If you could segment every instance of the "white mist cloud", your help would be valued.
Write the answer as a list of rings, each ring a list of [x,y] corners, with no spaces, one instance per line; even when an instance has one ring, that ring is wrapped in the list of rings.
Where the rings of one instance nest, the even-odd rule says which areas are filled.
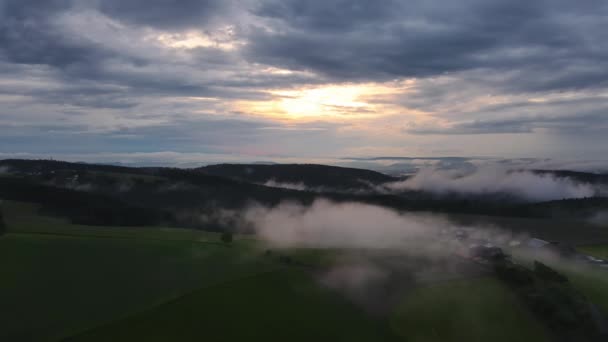
[[[311,191],[315,191],[312,189],[308,188],[305,184],[301,182],[297,183],[278,182],[273,179],[269,180],[262,185],[275,188],[280,188],[293,190],[304,191],[310,190]]]
[[[88,192],[92,191],[96,189],[96,186],[90,183],[75,183],[69,182],[71,183],[66,183],[63,187],[77,191]]]
[[[524,170],[514,170],[493,166],[482,166],[471,172],[463,172],[455,170],[423,169],[414,176],[403,181],[386,184],[384,187],[392,191],[415,190],[427,191],[439,194],[452,193],[471,194],[478,195],[482,194],[503,193],[511,194],[528,200],[537,201],[557,200],[568,198],[581,198],[594,196],[596,192],[593,185],[575,182],[567,178],[562,178],[547,174],[539,174]]]
[[[386,310],[387,302],[391,295],[388,290],[387,284],[393,281],[391,274],[395,271],[376,263],[369,259],[361,258],[354,260],[347,260],[338,262],[323,273],[317,279],[321,285],[331,289],[339,291],[345,295],[356,304],[372,312],[379,313]]]
[[[299,248],[330,249],[334,259],[318,269],[317,279],[324,286],[339,291],[358,305],[373,313],[389,312],[395,301],[412,282],[468,276],[482,272],[463,259],[470,257],[470,246],[488,243],[499,246],[507,246],[516,240],[520,242],[529,240],[527,234],[512,232],[490,226],[460,226],[441,216],[416,213],[400,213],[391,209],[360,203],[337,203],[326,200],[317,200],[309,206],[293,203],[283,203],[273,207],[254,206],[244,211],[243,224],[254,231],[258,238],[273,248],[282,249]],[[464,232],[460,238],[458,232]]]
[[[527,161],[517,160],[503,160],[503,162],[507,162],[514,165],[518,165],[522,168],[531,169],[556,170],[561,170],[585,172],[598,173],[604,173],[608,172],[608,161],[604,160],[556,160],[547,159],[543,160],[531,160]]]
[[[324,186],[308,186],[302,182],[293,183],[285,182],[279,182],[273,179],[272,179],[260,184],[268,187],[279,188],[292,190],[313,192],[320,193],[329,193],[360,194],[368,194],[375,193],[377,186],[370,182],[363,180],[357,180],[361,183],[360,187],[355,187],[347,189],[330,187]]]
[[[392,210],[380,207],[356,203],[335,203],[325,200],[317,200],[309,207],[291,203],[284,203],[272,208],[268,208],[259,206],[250,208],[245,215],[245,220],[252,225],[259,236],[266,241],[280,247],[361,248],[399,248],[422,239],[427,239],[436,233],[440,227],[449,224],[442,219],[427,217],[419,215],[403,215]]]
[[[414,213],[400,213],[394,210],[372,205],[352,202],[344,203],[336,203],[323,199],[315,200],[310,206],[293,203],[282,203],[274,207],[252,206],[239,219],[244,227],[255,232],[258,237],[275,248],[317,248],[367,250],[394,252],[415,256],[432,257],[450,255],[466,246],[456,238],[455,231],[464,230],[469,238],[486,241],[506,246],[514,237],[511,232],[492,227],[465,227],[452,223],[443,216]],[[521,241],[523,237],[516,237]]]
[[[354,295],[358,295],[376,283],[382,283],[386,281],[389,276],[388,272],[374,264],[371,261],[363,259],[348,263],[347,262],[339,263],[326,272],[320,279],[321,283],[328,287],[338,289],[345,289]]]
[[[598,226],[603,226],[608,227],[608,211],[602,211],[595,213],[588,221],[592,224]]]

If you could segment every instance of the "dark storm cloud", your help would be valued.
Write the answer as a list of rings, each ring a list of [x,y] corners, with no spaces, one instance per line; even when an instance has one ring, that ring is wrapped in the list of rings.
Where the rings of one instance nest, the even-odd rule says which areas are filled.
[[[563,87],[579,88],[604,84],[607,74],[608,45],[602,35],[608,28],[605,18],[608,13],[606,2],[587,0],[574,3],[568,1],[470,0],[454,3],[442,1],[411,1],[315,0],[307,1],[285,0],[258,1],[251,11],[264,25],[253,20],[249,34],[246,54],[250,60],[288,68],[310,70],[341,80],[379,80],[403,77],[424,77],[481,68],[523,71],[514,78],[516,86],[532,90],[559,89]],[[44,64],[65,68],[78,69],[79,64],[94,67],[108,58],[121,58],[126,63],[141,64],[149,61],[118,53],[88,42],[64,36],[48,23],[54,15],[72,9],[78,2],[66,0],[34,1],[5,0],[0,35],[3,54],[8,60],[19,63]],[[209,0],[172,1],[168,0],[106,0],[81,2],[111,18],[131,24],[167,29],[203,28],[213,18],[222,17],[224,21],[239,25],[230,21],[228,8],[246,10],[248,2],[239,2],[240,8],[231,1]]]
[[[298,89],[345,82],[415,79],[406,91],[383,99],[372,94],[358,100],[425,112],[442,126],[408,126],[407,133],[432,134],[533,133],[543,130],[560,133],[595,132],[608,129],[605,92],[608,87],[608,2],[601,0],[464,0],[460,1],[348,0],[0,0],[0,144],[5,151],[57,149],[85,151],[147,151],[213,149],[229,149],[244,145],[258,146],[258,150],[287,147],[298,153],[350,153],[366,146],[381,145],[376,150],[419,143],[398,140],[407,134],[384,137],[383,118],[346,129],[320,125],[291,127],[271,120],[233,121],[237,118],[252,118],[245,101],[280,100],[268,90]],[[395,128],[412,118],[409,113],[395,119]],[[532,97],[549,98],[542,104],[527,101]],[[85,133],[89,139],[85,145],[77,143]],[[502,101],[486,101],[485,96],[495,96]],[[569,92],[570,97],[548,96]],[[443,148],[441,142],[427,150]],[[204,38],[196,43],[196,34]]]
[[[205,153],[245,155],[250,152],[271,153],[278,155],[287,155],[290,150],[284,148],[275,142],[288,140],[296,147],[302,145],[302,153],[315,153],[322,151],[332,150],[344,142],[335,140],[335,132],[339,125],[324,123],[305,124],[288,126],[267,120],[257,119],[253,120],[215,118],[211,115],[188,119],[180,118],[177,114],[175,119],[168,122],[135,127],[118,127],[105,130],[93,130],[88,125],[71,125],[65,122],[58,122],[54,124],[34,125],[19,127],[0,125],[0,153],[10,154],[17,151],[40,154],[51,153],[84,154],[88,153],[125,152],[125,153],[170,151],[178,153]]]
[[[56,82],[68,85],[63,91],[49,90],[40,92],[33,88],[30,95],[54,101],[62,96],[67,103],[74,98],[73,104],[97,107],[132,106],[134,99],[120,99],[121,96],[133,97],[147,95],[203,96],[229,98],[253,98],[261,95],[247,90],[238,89],[239,83],[230,81],[231,75],[225,74],[220,77],[220,81],[211,77],[204,78],[196,77],[192,71],[230,72],[239,62],[233,53],[211,48],[201,47],[191,50],[190,55],[194,57],[189,61],[171,60],[177,57],[169,54],[163,56],[160,50],[138,51],[137,43],[143,37],[133,37],[133,51],[99,42],[68,31],[62,26],[66,21],[65,14],[80,14],[101,9],[113,19],[159,27],[181,24],[185,26],[202,24],[207,17],[220,10],[222,1],[84,1],[54,0],[50,1],[20,0],[8,0],[0,3],[0,62],[4,61],[1,72],[17,77],[12,69],[18,69],[21,65],[47,66],[56,72],[51,76]],[[88,99],[90,84],[85,84],[83,88],[70,86],[83,82],[123,86],[121,90],[96,99]],[[118,39],[125,33],[116,31]],[[109,100],[109,105],[102,104],[104,100]],[[81,28],[94,30],[94,26]],[[101,35],[100,39],[113,39]],[[220,83],[228,82],[228,88]]]
[[[0,77],[5,81],[14,80],[22,84],[7,83],[0,85],[0,94],[25,96],[31,98],[33,103],[39,102],[116,109],[132,107],[134,102],[124,98],[118,91],[103,86],[103,81],[94,76],[90,82],[83,82],[92,71],[100,67],[104,60],[119,57],[116,53],[86,41],[67,36],[58,30],[53,21],[59,15],[73,9],[74,2],[67,0],[7,0],[0,3]],[[31,77],[40,81],[42,76],[48,79],[41,84],[23,83],[22,81]],[[66,85],[59,89],[55,87],[49,87],[49,82]]]
[[[608,32],[608,7],[604,1],[534,1],[510,0],[446,2],[442,1],[386,1],[376,2],[331,0],[305,1],[266,1],[255,13],[268,20],[269,27],[252,32],[249,55],[252,60],[290,68],[311,70],[342,80],[362,79],[381,80],[402,77],[425,77],[475,69],[502,70],[537,70],[532,79],[526,80],[525,73],[521,73],[523,87],[540,90],[567,87],[597,86],[597,81],[606,78],[608,46],[602,32]]]
[[[130,23],[155,27],[165,28],[204,27],[208,21],[225,11],[228,8],[230,1],[226,0],[131,0],[127,1],[123,0],[102,0],[99,6],[100,10],[107,15]]]
[[[493,119],[487,120],[480,120],[455,124],[447,128],[438,128],[428,127],[424,128],[412,127],[406,128],[406,132],[413,134],[454,134],[459,135],[482,134],[492,134],[531,133],[541,129],[559,133],[604,132],[608,129],[608,111],[601,110],[597,113],[591,113],[566,116],[537,116],[498,120]]]
[[[0,13],[0,56],[10,62],[22,64],[44,64],[62,68],[79,64],[97,64],[101,59],[109,57],[107,51],[103,51],[89,44],[63,36],[52,27],[50,21],[55,15],[71,8],[72,2],[67,0],[53,0],[49,1],[37,0],[7,0],[0,4],[4,8]]]
[[[568,1],[468,0],[455,3],[442,1],[407,1],[319,0],[301,1],[291,0],[231,1],[209,0],[204,1],[136,0],[73,1],[67,0],[5,0],[2,7],[0,29],[0,54],[6,61],[23,64],[41,64],[61,69],[67,79],[84,79],[119,83],[134,87],[158,88],[160,92],[205,93],[222,82],[231,87],[242,85],[280,87],[291,84],[313,84],[326,81],[365,80],[384,80],[405,77],[426,77],[481,69],[487,72],[513,71],[501,88],[511,91],[538,91],[605,86],[608,78],[608,44],[601,36],[608,28],[605,18],[608,13],[608,6],[604,1],[586,0],[574,3]],[[89,40],[68,35],[57,28],[56,15],[84,8],[99,11],[112,19],[132,25],[172,30],[202,29],[216,17],[238,29],[247,43],[244,51],[220,51],[216,49],[200,48],[192,53],[199,56],[198,65],[192,64],[191,69],[230,70],[243,52],[249,61],[297,70],[308,70],[317,74],[317,78],[300,76],[244,77],[214,79],[212,85],[177,77],[173,79],[152,74],[108,72],[106,64],[110,61],[138,68],[155,65],[158,61],[144,53],[136,54],[110,48]],[[248,9],[252,15],[248,23],[238,24],[235,13],[246,13]]]
[[[309,29],[342,32],[356,28],[362,25],[376,24],[391,19],[397,19],[404,7],[402,2],[394,0],[387,0],[379,2],[360,0],[310,1],[291,1],[271,0],[262,2],[258,7],[253,9],[253,13],[259,16],[285,21],[294,26],[305,29]]]
[[[73,0],[3,0],[0,4],[0,14],[5,14],[7,18],[12,17],[16,19],[24,19],[32,17],[41,17],[59,11],[64,10],[71,7],[73,3]]]

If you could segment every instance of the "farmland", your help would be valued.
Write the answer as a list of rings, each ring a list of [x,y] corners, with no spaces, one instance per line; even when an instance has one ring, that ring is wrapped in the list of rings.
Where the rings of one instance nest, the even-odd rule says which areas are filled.
[[[608,245],[606,244],[603,244],[599,245],[595,245],[579,246],[578,249],[583,252],[596,257],[601,258],[608,259]]]
[[[417,289],[403,297],[391,320],[392,326],[398,334],[407,340],[415,342],[422,341],[428,342],[441,341],[547,341],[547,335],[543,328],[526,310],[513,294],[498,281],[492,278],[478,278],[476,279],[452,281]]]
[[[392,341],[391,332],[380,321],[367,316],[340,297],[319,287],[304,274],[296,271],[278,271],[222,284],[217,286],[200,290],[141,314],[80,335],[67,341],[132,341],[136,340],[157,341],[166,341],[176,339],[182,341],[193,341],[209,339],[215,341],[238,341],[242,340],[263,341]]]
[[[573,270],[571,269],[565,272],[571,281],[576,287],[579,290],[605,313],[608,313],[608,273],[604,271],[602,272],[596,270],[582,269],[577,269]]]
[[[232,248],[222,245],[217,234],[206,233],[201,236],[190,235],[188,239],[182,236],[184,232],[176,231],[174,240],[163,238],[174,233],[151,228],[139,230],[137,238],[123,232],[113,235],[111,230],[100,233],[104,228],[85,228],[77,234],[71,234],[80,228],[59,221],[32,216],[33,220],[16,224],[14,216],[8,215],[9,233],[0,239],[0,300],[3,304],[0,317],[5,326],[0,332],[0,339],[8,341],[46,340],[53,341],[94,326],[142,311],[195,289],[270,270],[275,267],[261,258],[257,258],[245,242]],[[27,227],[27,233],[18,231]]]
[[[219,233],[162,227],[102,227],[73,225],[63,218],[38,215],[36,205],[4,201],[3,206],[9,233],[0,239],[0,319],[5,325],[0,334],[1,340],[16,341],[165,341],[169,340],[194,341],[209,338],[213,340],[250,340],[422,341],[497,340],[543,341],[548,339],[547,332],[508,289],[493,277],[478,275],[433,280],[403,287],[389,310],[380,315],[370,313],[337,291],[320,285],[310,267],[327,267],[341,251],[317,249],[273,250],[270,255],[266,247],[250,237],[238,236],[230,246],[221,242]],[[607,309],[605,284],[592,277],[580,274],[571,280],[602,309]],[[279,262],[281,254],[300,262],[293,266]]]

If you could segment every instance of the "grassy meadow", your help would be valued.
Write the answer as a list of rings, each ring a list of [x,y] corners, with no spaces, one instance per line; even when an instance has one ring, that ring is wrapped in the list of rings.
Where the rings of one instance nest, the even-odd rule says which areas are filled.
[[[546,331],[508,289],[493,277],[473,277],[420,284],[404,288],[390,311],[382,315],[372,315],[359,307],[337,291],[320,286],[309,266],[324,267],[331,264],[337,252],[325,250],[299,250],[266,252],[266,247],[253,239],[239,236],[229,245],[220,242],[219,234],[182,229],[155,227],[97,227],[73,225],[62,219],[38,215],[36,205],[4,201],[3,209],[9,233],[0,238],[0,341],[240,341],[439,341],[545,341],[549,337]],[[571,277],[574,284],[603,309],[608,308],[607,285],[602,278]],[[299,261],[295,266],[279,262],[279,255],[287,255]]]
[[[371,317],[359,310],[344,299],[318,286],[304,273],[292,270],[282,270],[224,283],[213,287],[202,289],[140,314],[76,336],[66,341],[133,341],[137,340],[154,341],[299,341],[390,341],[396,340],[382,320]]]
[[[589,300],[600,308],[605,315],[608,315],[608,272],[589,269],[580,269],[574,270],[570,269],[564,272],[577,289],[586,296]]]
[[[249,243],[236,241],[232,247],[220,243],[219,234],[152,228],[117,228],[72,226],[64,221],[35,215],[31,206],[5,202],[3,207],[6,214],[9,233],[0,239],[0,319],[4,327],[0,331],[0,341],[56,341],[83,330],[143,311],[196,289],[272,270],[279,266],[259,256]]]
[[[608,259],[608,244],[603,244],[599,245],[593,245],[579,246],[577,249],[584,253],[603,259]]]
[[[519,301],[513,293],[500,282],[494,278],[484,277],[473,279],[452,281],[419,288],[404,296],[391,318],[391,325],[397,333],[407,341],[416,342],[501,341],[548,341],[547,335],[544,329]]]

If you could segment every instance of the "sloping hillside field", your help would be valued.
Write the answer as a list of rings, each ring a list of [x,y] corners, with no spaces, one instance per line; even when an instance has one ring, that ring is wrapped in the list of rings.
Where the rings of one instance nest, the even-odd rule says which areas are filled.
[[[163,228],[125,228],[73,226],[60,219],[44,217],[37,214],[35,205],[4,201],[8,233],[0,239],[0,319],[3,327],[0,331],[1,341],[235,341],[239,340],[268,341],[309,341],[313,340],[352,341],[444,341],[446,336],[476,340],[501,337],[502,340],[537,341],[546,339],[545,331],[508,290],[490,278],[475,278],[403,287],[389,311],[379,314],[369,312],[335,289],[321,285],[313,266],[319,253],[292,253],[305,256],[306,265],[282,262],[251,239],[238,238],[230,245],[221,242],[218,234]]]

